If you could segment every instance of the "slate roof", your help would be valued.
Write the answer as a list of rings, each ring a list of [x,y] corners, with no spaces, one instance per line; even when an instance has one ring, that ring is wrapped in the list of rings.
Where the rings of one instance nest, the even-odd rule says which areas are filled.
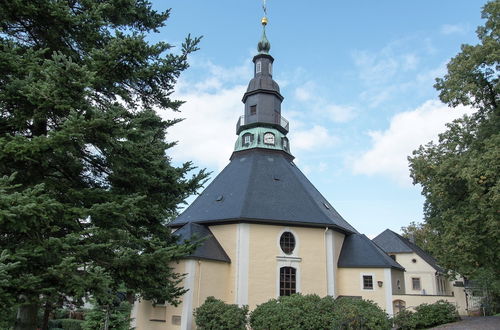
[[[327,227],[347,233],[358,233],[355,229],[346,221],[339,214],[303,174],[292,161],[293,157],[281,151],[258,149],[234,152],[231,161],[197,198],[179,217],[168,225],[178,227],[190,222],[202,224],[214,224],[241,221],[259,223]]]
[[[387,253],[415,253],[419,256],[437,271],[440,272],[444,272],[444,269],[439,266],[434,258],[429,254],[413,243],[409,240],[394,232],[388,229],[387,229],[372,240],[379,246]]]
[[[192,223],[187,223],[187,224],[175,231],[174,233],[178,238],[178,242],[182,243],[188,240],[195,242],[201,242],[193,253],[186,257],[190,258],[203,259],[226,262],[230,263],[231,261],[227,254],[210,230],[205,226]]]
[[[404,271],[404,268],[390,257],[378,246],[363,234],[352,234],[345,237],[338,262],[338,267],[345,268],[392,268],[402,270]]]

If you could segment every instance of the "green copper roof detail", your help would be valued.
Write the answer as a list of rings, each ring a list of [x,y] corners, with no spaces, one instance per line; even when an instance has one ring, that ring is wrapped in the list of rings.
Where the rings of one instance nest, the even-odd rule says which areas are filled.
[[[249,149],[258,148],[276,150],[281,150],[291,155],[289,141],[287,137],[282,133],[276,129],[267,127],[255,127],[253,128],[247,129],[240,132],[236,141],[234,151],[248,150]]]
[[[271,47],[270,43],[267,38],[265,30],[265,25],[263,25],[263,30],[261,39],[258,43],[258,47],[257,47],[259,54],[269,54],[270,49]]]

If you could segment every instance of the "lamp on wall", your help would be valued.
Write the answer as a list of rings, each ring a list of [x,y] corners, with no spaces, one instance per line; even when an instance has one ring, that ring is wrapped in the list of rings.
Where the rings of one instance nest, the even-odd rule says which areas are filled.
[[[377,281],[378,286],[381,287],[383,286],[383,281]]]

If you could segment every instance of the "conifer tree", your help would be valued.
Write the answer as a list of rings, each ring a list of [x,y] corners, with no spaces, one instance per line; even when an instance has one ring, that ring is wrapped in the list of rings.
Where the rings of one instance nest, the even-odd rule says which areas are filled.
[[[197,49],[199,38],[187,38],[178,52],[173,53],[168,43],[147,43],[146,35],[163,27],[170,12],[155,12],[146,0],[12,0],[0,2],[0,179],[0,264],[2,283],[0,302],[15,300],[20,307],[16,329],[33,329],[37,311],[44,307],[46,320],[51,308],[66,299],[76,302],[91,295],[102,303],[112,299],[119,286],[146,299],[175,302],[184,290],[178,286],[182,277],[173,271],[171,263],[187,253],[192,246],[178,245],[165,224],[175,215],[178,205],[197,190],[206,176],[204,170],[191,174],[194,167],[190,162],[174,167],[165,151],[174,145],[165,141],[166,130],[178,120],[162,120],[156,111],[177,111],[182,103],[170,97],[180,73],[188,67],[187,55]]]

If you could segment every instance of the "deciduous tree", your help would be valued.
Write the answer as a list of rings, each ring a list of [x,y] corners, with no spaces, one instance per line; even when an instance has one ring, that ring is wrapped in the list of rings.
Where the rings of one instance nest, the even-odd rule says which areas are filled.
[[[447,131],[440,135],[439,143],[430,143],[417,149],[410,158],[411,175],[414,181],[422,186],[422,192],[426,199],[424,208],[426,225],[437,235],[430,236],[433,255],[439,260],[441,265],[474,279],[488,279],[485,283],[496,292],[500,292],[500,130],[499,88],[500,32],[500,1],[491,1],[483,7],[482,17],[486,19],[485,25],[478,28],[477,33],[480,42],[476,45],[463,45],[460,52],[448,63],[446,76],[438,79],[435,87],[440,93],[440,99],[451,106],[466,105],[474,107],[477,111],[472,115],[455,121],[448,125]]]

